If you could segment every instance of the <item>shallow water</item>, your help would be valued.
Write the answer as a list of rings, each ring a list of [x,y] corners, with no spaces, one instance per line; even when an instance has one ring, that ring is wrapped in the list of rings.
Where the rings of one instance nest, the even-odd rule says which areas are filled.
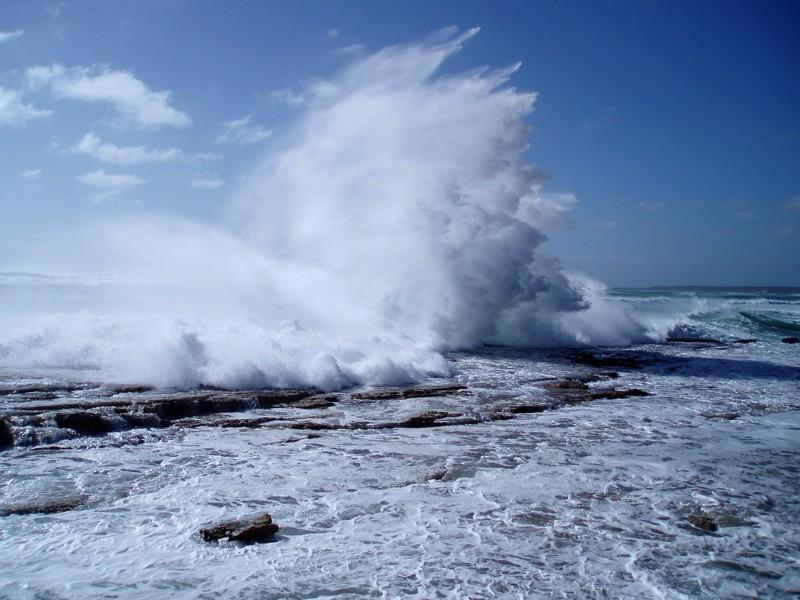
[[[12,515],[0,518],[0,594],[15,598],[102,597],[135,596],[276,598],[347,597],[790,597],[800,586],[800,440],[800,373],[795,346],[760,343],[745,345],[672,344],[644,346],[626,350],[649,361],[640,369],[620,369],[614,387],[648,389],[653,396],[596,401],[480,424],[422,429],[337,430],[309,433],[268,426],[256,429],[192,428],[143,429],[63,440],[53,445],[14,448],[1,454],[0,505],[56,498],[84,498],[85,506],[55,514]],[[457,410],[468,415],[511,403],[545,398],[542,379],[590,371],[559,352],[491,350],[449,356],[469,392],[444,397],[375,401],[345,399],[329,408],[306,411],[290,408],[251,411],[246,417],[274,413],[298,419],[334,423],[395,419],[429,410]],[[282,529],[273,543],[248,545],[202,542],[196,532],[204,523],[259,511],[269,511]],[[709,515],[720,527],[713,534],[693,527],[687,519],[698,512]],[[440,481],[427,478],[442,468],[447,472]]]

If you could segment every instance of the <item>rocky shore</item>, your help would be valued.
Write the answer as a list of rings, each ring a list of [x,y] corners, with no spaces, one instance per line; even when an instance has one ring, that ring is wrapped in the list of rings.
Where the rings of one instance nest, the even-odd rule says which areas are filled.
[[[269,427],[311,431],[441,427],[479,424],[591,401],[647,396],[649,392],[636,388],[619,388],[612,384],[619,374],[606,368],[611,367],[633,369],[641,367],[642,361],[634,356],[581,352],[570,358],[577,365],[594,367],[589,371],[582,369],[573,376],[541,380],[536,387],[541,393],[524,400],[491,397],[477,385],[474,389],[462,384],[430,385],[368,389],[328,394],[312,389],[264,390],[226,390],[209,388],[172,392],[158,391],[148,386],[112,386],[97,384],[34,384],[0,387],[0,394],[6,398],[6,408],[0,414],[0,448],[46,444],[63,439],[86,436],[102,436],[112,432],[141,428],[196,427],[248,428]],[[459,398],[475,400],[460,403],[461,410],[427,410],[392,420],[343,422],[327,417],[325,410],[347,402],[400,402],[422,399]],[[314,418],[303,418],[303,411],[314,411]],[[239,418],[231,417],[234,413],[249,413]]]

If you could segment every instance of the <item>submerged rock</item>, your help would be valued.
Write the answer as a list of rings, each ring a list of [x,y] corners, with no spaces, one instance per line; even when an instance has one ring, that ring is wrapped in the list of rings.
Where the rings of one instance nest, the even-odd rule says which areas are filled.
[[[215,541],[226,539],[233,541],[250,542],[262,542],[273,538],[279,529],[278,525],[273,523],[270,514],[263,513],[251,518],[224,521],[199,530],[200,536],[206,541]]]
[[[643,360],[635,355],[624,353],[604,353],[581,352],[574,356],[576,362],[590,366],[599,367],[618,367],[634,369],[640,369],[643,365]]]
[[[707,514],[702,512],[692,514],[687,517],[687,521],[694,527],[703,531],[710,532],[715,532],[718,530],[718,526],[715,520]]]
[[[734,412],[724,412],[722,413],[705,413],[703,416],[708,419],[717,419],[730,421],[738,418],[741,414]]]
[[[719,344],[723,343],[719,340],[714,338],[703,338],[681,337],[668,337],[666,341],[673,343],[691,343],[714,344]]]
[[[795,344],[800,343],[800,337],[786,337],[781,340],[783,342],[781,343],[791,344]]]
[[[426,474],[425,479],[427,481],[434,481],[443,480],[447,476],[448,472],[447,468],[443,467]]]
[[[352,393],[351,397],[355,399],[364,400],[379,400],[402,399],[446,396],[458,393],[463,393],[467,388],[463,385],[447,385],[445,386],[418,386],[402,388],[384,388]]]
[[[734,343],[741,344],[745,344],[756,343],[758,340],[755,338],[743,338],[739,339],[735,339]]]

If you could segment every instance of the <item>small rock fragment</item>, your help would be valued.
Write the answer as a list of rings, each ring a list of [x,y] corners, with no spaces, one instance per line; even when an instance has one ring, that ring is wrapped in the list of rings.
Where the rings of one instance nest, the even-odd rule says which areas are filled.
[[[442,467],[431,472],[426,475],[426,481],[432,481],[441,480],[445,478],[448,472],[446,468]]]
[[[226,539],[233,541],[250,542],[261,542],[272,538],[279,529],[277,524],[272,523],[271,515],[264,513],[252,518],[226,521],[215,524],[209,527],[200,529],[199,533],[205,541],[215,541]]]

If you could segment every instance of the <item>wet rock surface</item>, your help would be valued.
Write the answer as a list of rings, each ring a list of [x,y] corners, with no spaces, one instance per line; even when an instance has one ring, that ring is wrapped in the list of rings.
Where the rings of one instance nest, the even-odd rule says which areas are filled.
[[[23,395],[58,389],[60,394],[70,394],[48,401],[24,397],[4,415],[0,413],[0,448],[10,448],[15,442],[19,445],[35,445],[69,437],[96,436],[138,428],[161,428],[171,426],[187,429],[202,427],[235,428],[253,428],[268,427],[310,431],[426,428],[471,425],[509,419],[590,401],[619,399],[650,395],[646,390],[595,386],[619,378],[617,371],[602,370],[563,378],[545,378],[535,383],[542,395],[524,402],[503,402],[503,396],[492,397],[492,404],[470,403],[468,411],[426,410],[394,420],[343,422],[330,418],[328,411],[342,402],[414,401],[418,399],[457,398],[482,393],[463,384],[428,385],[360,390],[348,393],[324,394],[312,389],[235,391],[204,388],[191,391],[155,392],[148,386],[133,385],[88,387],[84,386],[19,386],[7,395],[11,398],[19,397],[18,390],[23,389]],[[636,364],[635,356],[585,352],[579,354],[577,362],[603,366]],[[223,414],[259,410],[276,410],[274,414],[230,418]],[[292,409],[322,412],[322,418],[302,419]],[[60,436],[52,433],[54,427],[61,432]]]
[[[43,514],[51,514],[69,511],[84,506],[87,502],[87,498],[83,496],[62,498],[40,501],[35,501],[24,503],[19,503],[2,506],[0,506],[0,516],[22,515]]]
[[[272,539],[279,530],[279,526],[272,522],[271,514],[263,513],[253,517],[220,522],[199,530],[199,534],[205,542],[225,540],[243,542],[263,542]]]
[[[786,337],[781,340],[781,342],[787,344],[796,344],[800,343],[800,337]]]

